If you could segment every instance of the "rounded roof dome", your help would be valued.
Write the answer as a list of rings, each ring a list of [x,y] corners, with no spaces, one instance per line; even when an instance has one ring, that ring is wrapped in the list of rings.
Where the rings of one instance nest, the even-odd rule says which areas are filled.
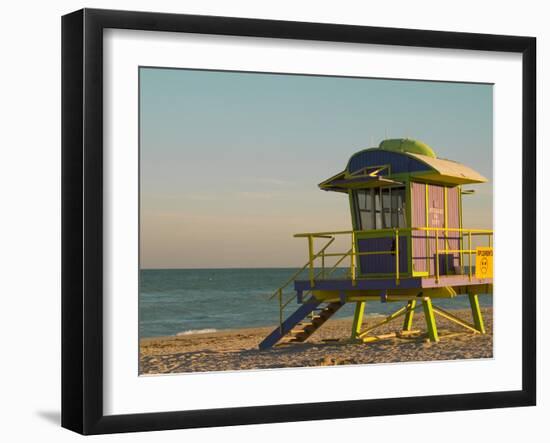
[[[434,158],[436,158],[436,154],[430,146],[420,141],[404,138],[398,139],[390,139],[384,140],[380,143],[379,148],[383,150],[395,152],[411,153],[423,155]]]

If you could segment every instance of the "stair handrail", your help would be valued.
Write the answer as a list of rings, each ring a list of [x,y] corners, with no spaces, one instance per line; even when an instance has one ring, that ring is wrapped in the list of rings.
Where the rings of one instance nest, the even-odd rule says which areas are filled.
[[[352,254],[352,248],[345,253],[340,254],[342,255],[340,259],[336,261],[336,263],[327,271],[326,276],[330,276],[334,271],[337,267],[344,259]],[[296,299],[296,295],[294,295],[288,299],[282,306],[283,310],[295,297]],[[313,289],[309,289],[311,290],[306,291],[304,295],[306,296],[312,293]],[[321,271],[316,274],[315,278],[319,277],[319,276],[323,275],[323,271]],[[282,292],[281,295],[282,297]]]
[[[283,312],[286,307],[292,301],[296,298],[296,294],[294,294],[285,301],[287,302],[283,302],[283,293],[281,288],[279,288],[276,293],[278,295],[279,305],[279,326],[282,333]],[[341,262],[347,257],[353,253],[353,248],[344,254],[343,253],[341,258],[328,270],[327,276],[330,276]],[[315,276],[317,277],[324,274],[324,270],[322,270]],[[306,296],[310,294],[313,290],[308,290],[305,294]],[[301,269],[303,270],[307,267],[309,263],[308,263]]]
[[[351,252],[351,248],[347,253],[343,253],[341,258],[328,270],[327,276],[331,275],[337,267],[346,257],[350,256],[352,251]],[[293,296],[289,297],[289,299],[281,305],[283,309],[296,297],[295,293]],[[309,295],[312,291],[313,290],[309,290],[305,292],[305,295]],[[322,275],[322,271],[321,271],[315,276],[316,278]],[[282,297],[282,293],[281,291],[281,295]]]
[[[267,300],[271,300],[286,288],[289,284],[293,282],[295,278],[303,272],[306,268],[310,266],[310,260],[307,262],[286,281],[286,283],[279,287]],[[329,240],[318,253],[313,256],[312,260],[314,260],[323,254],[328,247],[334,242],[335,238],[333,235]],[[326,236],[321,238],[327,238]]]

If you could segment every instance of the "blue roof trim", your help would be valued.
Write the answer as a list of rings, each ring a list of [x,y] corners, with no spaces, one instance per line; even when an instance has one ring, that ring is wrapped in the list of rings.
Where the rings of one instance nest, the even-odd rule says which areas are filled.
[[[420,161],[405,154],[396,152],[388,151],[380,149],[371,149],[367,150],[361,151],[351,156],[346,170],[350,173],[353,173],[366,167],[383,165],[387,164],[391,164],[391,174],[407,173],[421,171],[427,171],[432,169],[431,167]]]

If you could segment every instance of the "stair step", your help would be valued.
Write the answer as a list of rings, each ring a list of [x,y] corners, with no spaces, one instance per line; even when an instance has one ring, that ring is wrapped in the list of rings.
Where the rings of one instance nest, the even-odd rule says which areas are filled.
[[[307,318],[296,324],[300,326],[307,325],[313,325],[323,320],[320,318],[316,318],[310,319],[312,318]]]
[[[305,323],[300,323],[296,326],[298,326],[303,329],[304,329],[316,326],[316,323],[311,322],[307,322]]]
[[[323,307],[319,307],[319,302],[311,301],[303,304],[283,322],[287,325],[286,331],[282,337],[279,328],[275,329],[267,338],[259,344],[260,349],[266,349],[273,346],[278,342],[284,344],[295,342],[304,342],[313,334],[343,306],[343,303],[337,302],[330,303]],[[310,304],[314,304],[313,308]]]

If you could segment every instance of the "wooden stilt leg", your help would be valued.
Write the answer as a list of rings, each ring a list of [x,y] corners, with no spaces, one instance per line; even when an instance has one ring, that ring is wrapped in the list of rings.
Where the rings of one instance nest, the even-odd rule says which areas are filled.
[[[359,337],[358,336],[361,330],[366,302],[357,302],[356,305],[353,322],[352,327],[351,339],[355,339]]]
[[[403,327],[403,331],[410,331],[412,327],[412,323],[414,314],[414,310],[416,306],[416,300],[412,299],[414,300],[410,300],[407,304],[407,309],[408,311],[405,316]]]
[[[469,294],[469,299],[472,312],[472,315],[475,327],[481,334],[485,334],[485,329],[483,319],[481,312],[478,298],[478,294]]]
[[[422,302],[423,304],[423,308],[427,326],[428,332],[429,337],[432,342],[438,342],[439,340],[436,323],[435,320],[435,316],[433,311],[431,299],[429,297],[425,297]]]

